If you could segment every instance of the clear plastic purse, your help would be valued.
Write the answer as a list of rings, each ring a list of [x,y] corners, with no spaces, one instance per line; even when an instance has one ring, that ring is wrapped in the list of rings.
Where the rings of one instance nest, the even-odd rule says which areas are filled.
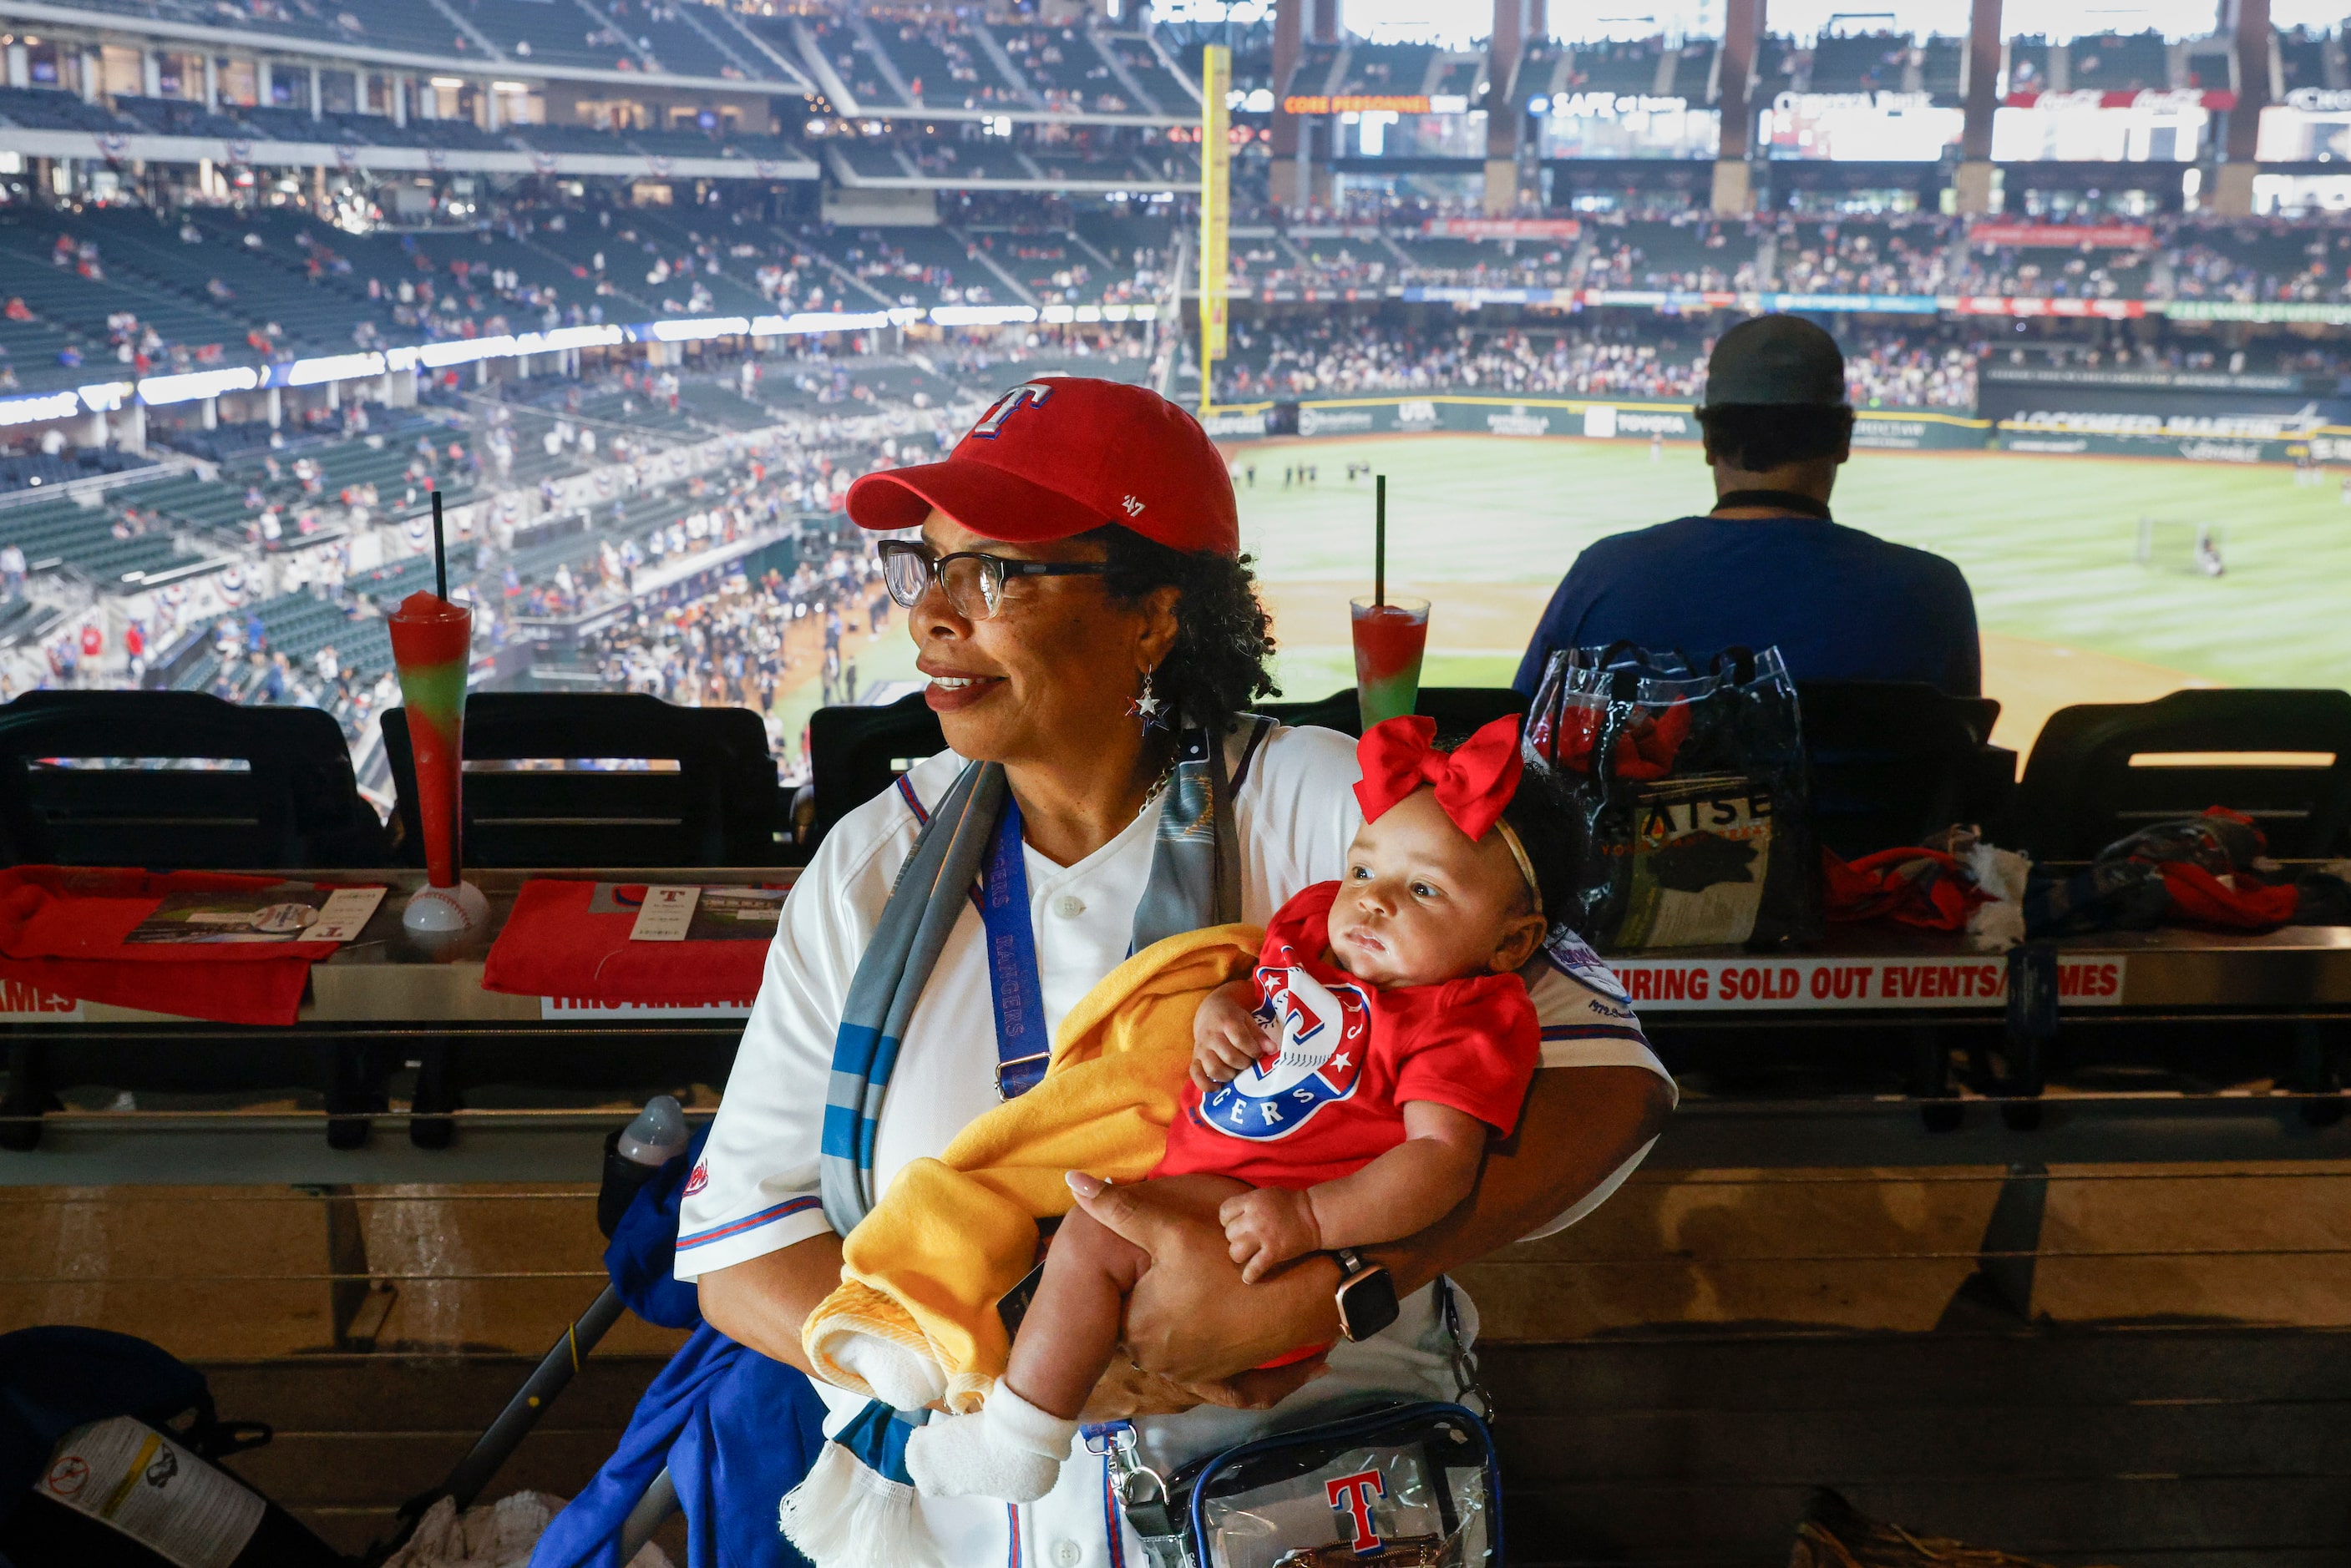
[[[1113,1492],[1142,1543],[1150,1568],[1502,1568],[1499,1469],[1487,1421],[1462,1404],[1392,1400],[1363,1405],[1335,1418],[1256,1439],[1189,1462],[1165,1481],[1137,1460],[1132,1426],[1123,1422],[1086,1428],[1087,1447],[1107,1459]],[[1464,1394],[1487,1406],[1470,1352],[1463,1343],[1449,1284],[1442,1295],[1444,1320],[1454,1339],[1455,1372]]]
[[[1201,1568],[1338,1568],[1342,1564],[1413,1565],[1417,1568],[1489,1568],[1500,1563],[1496,1475],[1491,1441],[1481,1419],[1459,1405],[1416,1402],[1245,1445],[1211,1458],[1186,1487],[1189,1538]]]

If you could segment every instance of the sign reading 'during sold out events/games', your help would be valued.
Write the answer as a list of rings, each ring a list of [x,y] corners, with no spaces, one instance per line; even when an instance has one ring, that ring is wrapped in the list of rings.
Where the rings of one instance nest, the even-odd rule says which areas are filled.
[[[2008,964],[2001,957],[1987,955],[1958,959],[1810,958],[1798,959],[1625,957],[1608,960],[1635,1007],[1644,1012],[1678,1011],[1938,1010],[2002,1007],[2007,1002]],[[2060,959],[2058,984],[2060,1007],[2116,1007],[2124,1002],[2126,959],[2113,954]]]

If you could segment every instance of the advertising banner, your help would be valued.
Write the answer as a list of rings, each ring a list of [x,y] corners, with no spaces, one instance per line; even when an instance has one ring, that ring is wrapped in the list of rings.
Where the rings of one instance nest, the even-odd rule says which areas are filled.
[[[1427,219],[1422,229],[1428,236],[1473,240],[1573,239],[1580,234],[1581,223],[1573,219],[1451,218]]]
[[[1991,246],[2073,248],[2082,246],[2129,249],[2150,247],[2154,243],[2153,230],[2147,225],[2115,223],[2083,225],[2019,223],[1979,223],[1969,227],[1968,239],[1971,245]]]
[[[2179,457],[2192,461],[2244,463],[2288,461],[2293,452],[2351,435],[2351,401],[2330,378],[2168,376],[2163,374],[2062,372],[2000,368],[1980,371],[1978,413],[1992,423],[1998,446],[2007,451]]]
[[[2132,109],[2173,114],[2193,109],[2222,111],[2235,108],[2238,95],[2229,88],[2190,88],[2086,89],[2058,91],[2021,90],[2009,92],[2002,100],[2004,107],[2056,110],[2088,109]]]
[[[1623,441],[1698,441],[1701,433],[1688,404],[1578,399],[1505,399],[1458,395],[1417,395],[1245,404],[1211,409],[1201,417],[1210,437],[1226,442],[1291,435],[1309,438],[1441,432]],[[1855,446],[1876,450],[1961,450],[1983,447],[1989,425],[1951,410],[1875,407],[1857,410]]]

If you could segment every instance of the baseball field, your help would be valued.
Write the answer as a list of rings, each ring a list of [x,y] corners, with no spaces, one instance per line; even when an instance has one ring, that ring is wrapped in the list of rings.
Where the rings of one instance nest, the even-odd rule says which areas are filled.
[[[1992,453],[1856,453],[1833,503],[1839,521],[1953,558],[1972,586],[1985,638],[1986,692],[2004,702],[1998,740],[2023,750],[2050,711],[2074,701],[2144,701],[2191,684],[2351,685],[2351,514],[2333,473],[2307,485],[2284,467],[2204,465],[2174,461]],[[1603,535],[1705,509],[1712,493],[1695,445],[1669,444],[1654,456],[1646,443],[1433,435],[1253,443],[1230,453],[1256,475],[1239,490],[1244,546],[1256,555],[1281,646],[1279,675],[1289,697],[1319,698],[1353,681],[1345,602],[1371,587],[1372,480],[1347,477],[1350,462],[1389,476],[1391,590],[1433,600],[1426,684],[1507,684],[1550,591],[1583,545]],[[912,652],[899,622],[858,658],[864,686],[911,677]],[[2198,524],[2212,525],[2226,569],[2218,578],[2196,571],[2192,543]],[[2152,560],[2137,560],[2142,519],[2157,520]],[[1318,471],[1312,481],[1283,480],[1301,466]]]

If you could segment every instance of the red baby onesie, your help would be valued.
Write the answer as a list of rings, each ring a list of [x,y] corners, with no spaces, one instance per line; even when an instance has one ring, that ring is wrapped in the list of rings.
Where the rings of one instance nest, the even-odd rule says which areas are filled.
[[[1405,1140],[1402,1106],[1410,1100],[1440,1103],[1476,1117],[1506,1135],[1515,1127],[1541,1051],[1537,1015],[1518,974],[1489,974],[1384,992],[1358,981],[1328,961],[1327,918],[1341,884],[1330,881],[1303,889],[1277,913],[1268,930],[1255,978],[1260,1002],[1256,1014],[1279,1033],[1280,1047],[1208,1096],[1188,1087],[1156,1176],[1217,1173],[1262,1187],[1299,1189],[1350,1174]]]

